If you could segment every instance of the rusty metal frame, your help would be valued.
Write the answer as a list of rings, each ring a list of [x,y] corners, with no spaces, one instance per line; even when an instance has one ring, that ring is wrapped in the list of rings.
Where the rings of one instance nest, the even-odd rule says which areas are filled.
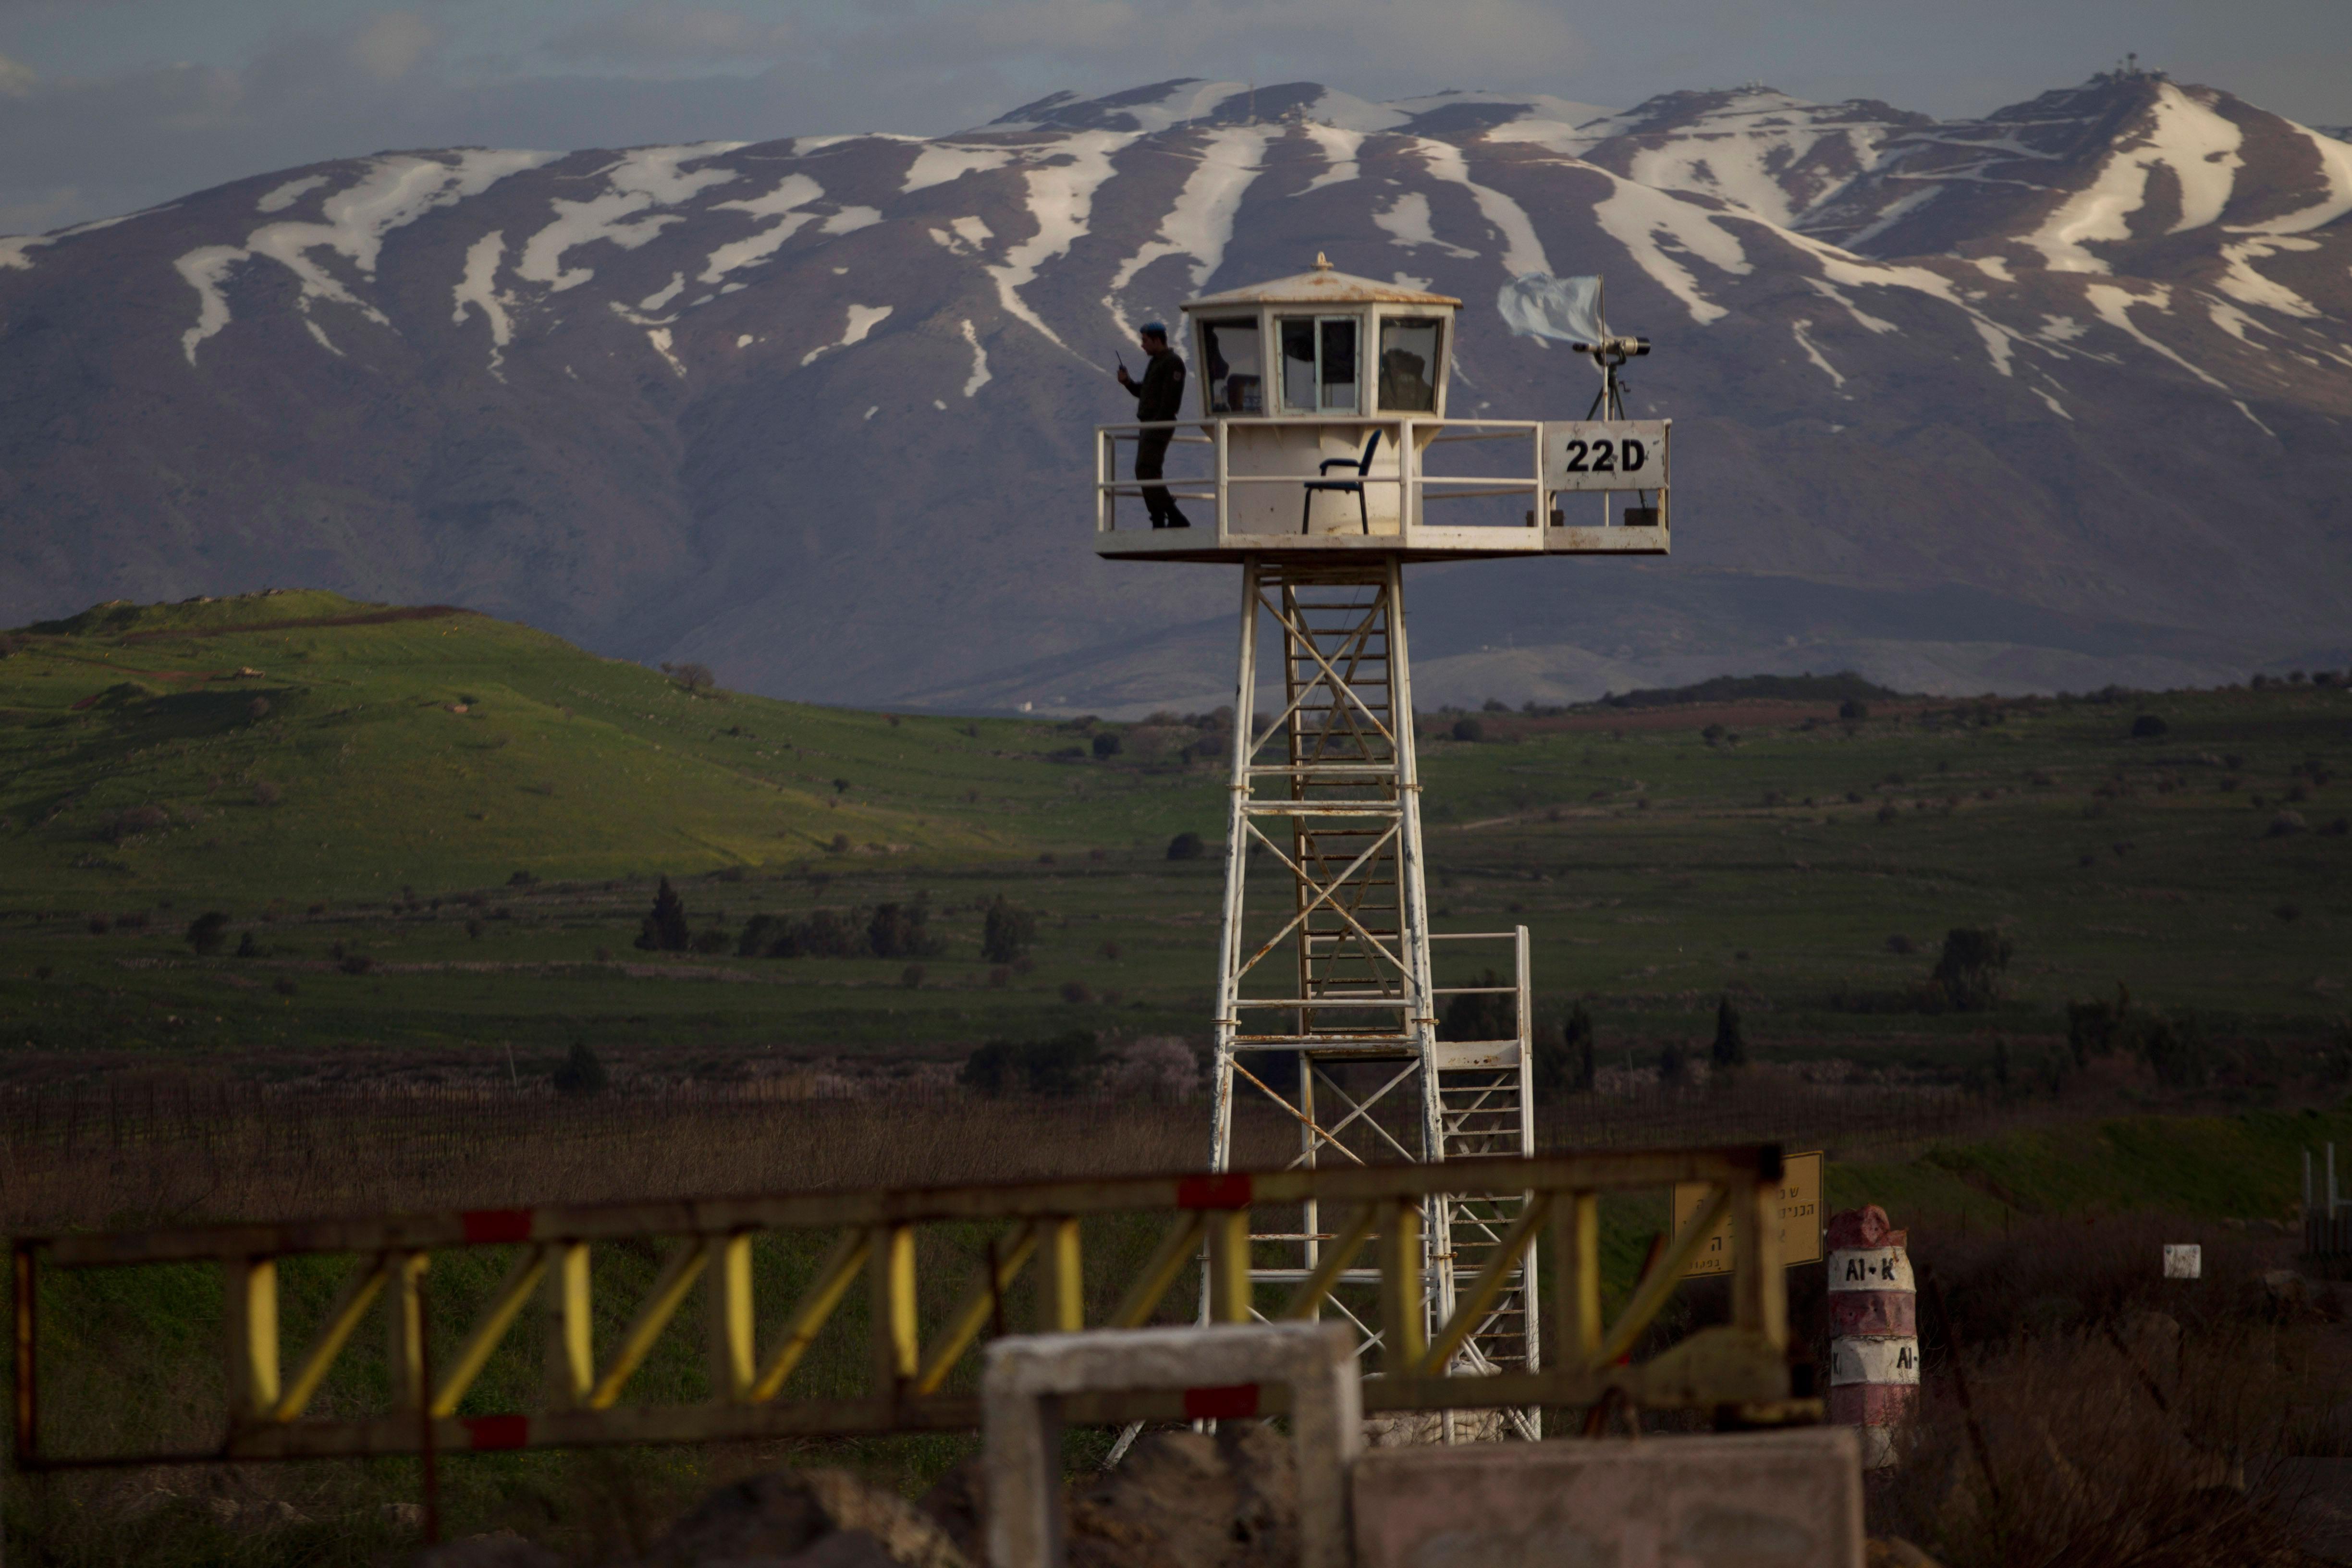
[[[1003,1292],[1033,1264],[1041,1268],[1039,1329],[1086,1329],[1078,1222],[1089,1216],[1161,1212],[1170,1228],[1102,1328],[1141,1326],[1160,1310],[1205,1245],[1212,1321],[1311,1316],[1371,1243],[1381,1284],[1381,1371],[1363,1384],[1368,1411],[1589,1405],[1611,1392],[1654,1407],[1742,1405],[1759,1417],[1805,1413],[1788,1394],[1785,1296],[1772,1216],[1781,1161],[1772,1145],[1478,1161],[1479,1187],[1530,1194],[1486,1266],[1430,1331],[1422,1215],[1466,1173],[1459,1163],[582,1205],[15,1238],[16,1464],[32,1469],[950,1430],[978,1426],[978,1398],[945,1387],[1002,1311]],[[216,1262],[228,1289],[229,1416],[219,1444],[194,1450],[51,1454],[41,1442],[39,1281],[43,1269]],[[1706,1183],[1710,1205],[1653,1264],[1613,1320],[1603,1317],[1598,1267],[1600,1193]],[[1554,1343],[1543,1370],[1466,1376],[1458,1350],[1544,1231],[1555,1280]],[[432,1254],[493,1247],[517,1248],[512,1266],[428,1391],[419,1292]],[[1639,1363],[1626,1361],[1674,1290],[1688,1254],[1727,1212],[1736,1258],[1732,1323],[1702,1331]],[[1310,1203],[1345,1216],[1311,1275],[1263,1314],[1251,1266],[1251,1208]],[[789,1378],[863,1273],[871,1292],[872,1381],[863,1397],[790,1398]],[[588,1262],[593,1245],[663,1237],[673,1246],[627,1328],[600,1363],[594,1356]],[[631,1379],[700,1282],[713,1396],[692,1404],[628,1405]],[[390,1407],[379,1416],[309,1416],[310,1398],[376,1304],[383,1304],[392,1349]],[[750,1247],[761,1232],[838,1231],[836,1243],[760,1352]],[[308,1254],[355,1254],[358,1261],[289,1378],[281,1378],[278,1264]],[[926,1327],[919,1308],[914,1237],[921,1225],[976,1223],[992,1228],[985,1262],[943,1319]],[[515,1332],[537,1298],[548,1373],[538,1410],[460,1413],[490,1354]],[[1073,1398],[1066,1419],[1101,1425],[1184,1416],[1182,1393]]]

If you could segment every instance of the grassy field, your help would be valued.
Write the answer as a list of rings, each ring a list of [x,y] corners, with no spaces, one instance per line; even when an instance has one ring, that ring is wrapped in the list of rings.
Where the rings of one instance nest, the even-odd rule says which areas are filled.
[[[1136,726],[863,713],[716,692],[481,616],[290,593],[174,606],[113,606],[9,635],[0,674],[0,1028],[12,1072],[102,1055],[246,1064],[263,1073],[542,1072],[573,1039],[666,1074],[888,1052],[950,1058],[986,1037],[1066,1029],[1200,1034],[1213,970],[1224,739],[1214,714]],[[2021,1069],[2063,1032],[2063,1004],[2127,987],[2147,1008],[2194,1010],[2203,1029],[2301,1051],[2323,1046],[2344,1013],[2352,900],[2352,689],[2308,681],[2228,690],[2068,700],[1876,701],[1858,719],[1787,682],[1735,683],[1683,704],[1475,715],[1479,739],[1454,740],[1457,715],[1423,716],[1432,898],[1438,930],[1531,929],[1542,1009],[1585,997],[1601,1021],[1604,1059],[1639,1068],[1664,1039],[1705,1037],[1718,996],[1734,996],[1761,1054],[1958,1071],[2012,1037]],[[923,901],[944,952],[917,960],[733,957],[747,921]],[[1998,925],[2014,945],[2005,1002],[1992,1013],[1920,1013],[1909,1002],[1950,927]],[[641,952],[632,945],[663,874],[719,953]],[[1034,951],[1016,966],[980,959],[981,909],[1001,895],[1039,916]],[[207,910],[228,916],[221,954],[194,954],[183,934]],[[1207,858],[1170,861],[1166,846],[1184,830],[1210,840]]]

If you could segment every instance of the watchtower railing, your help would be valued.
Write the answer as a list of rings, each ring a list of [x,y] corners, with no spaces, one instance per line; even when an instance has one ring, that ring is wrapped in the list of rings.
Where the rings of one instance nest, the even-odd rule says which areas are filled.
[[[1335,480],[1394,496],[1394,510],[1382,507],[1383,531],[1374,536],[1391,547],[1412,548],[1418,536],[1433,548],[1444,548],[1463,531],[1492,536],[1521,528],[1536,535],[1521,548],[1543,549],[1545,529],[1569,526],[1561,500],[1571,491],[1603,490],[1597,515],[1578,518],[1576,527],[1664,527],[1669,476],[1665,441],[1658,437],[1653,467],[1614,479],[1589,474],[1556,489],[1547,470],[1545,421],[1334,416],[1293,418],[1200,419],[1104,425],[1095,430],[1096,530],[1100,536],[1141,532],[1149,527],[1141,512],[1121,523],[1118,499],[1140,500],[1145,489],[1164,489],[1174,502],[1207,503],[1221,544],[1279,548],[1298,539],[1328,540],[1334,534],[1234,527],[1235,504],[1244,491],[1284,487],[1306,498],[1310,485],[1328,486]],[[1358,453],[1371,432],[1380,432],[1383,465],[1392,462],[1393,471],[1360,474],[1352,468],[1324,464],[1321,455],[1297,470],[1234,472],[1233,435],[1235,431],[1347,433]],[[1430,473],[1430,454],[1439,447],[1474,443],[1498,449],[1494,473]],[[1132,478],[1132,450],[1146,433],[1166,433],[1172,473],[1155,482]],[[1522,498],[1517,521],[1500,524],[1450,518],[1450,502]],[[1607,492],[1655,492],[1655,507],[1621,514],[1612,509]],[[1337,538],[1359,538],[1353,530],[1341,530]],[[1187,453],[1206,462],[1186,463]]]

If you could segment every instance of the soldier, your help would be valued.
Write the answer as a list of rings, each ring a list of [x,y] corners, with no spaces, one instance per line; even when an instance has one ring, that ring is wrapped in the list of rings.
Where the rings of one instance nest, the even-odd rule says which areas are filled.
[[[1146,373],[1139,384],[1121,363],[1117,381],[1138,399],[1137,421],[1146,424],[1176,419],[1181,415],[1185,373],[1183,363],[1170,346],[1164,324],[1154,321],[1141,327],[1138,342],[1148,357]],[[1133,476],[1139,481],[1159,480],[1162,476],[1164,457],[1173,434],[1171,429],[1144,430],[1139,439]],[[1191,526],[1163,486],[1147,483],[1141,493],[1153,528],[1185,528]]]

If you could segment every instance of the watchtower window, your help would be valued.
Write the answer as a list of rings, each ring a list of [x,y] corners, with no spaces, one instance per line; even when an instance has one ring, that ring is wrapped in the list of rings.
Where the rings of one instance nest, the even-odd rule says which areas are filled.
[[[1359,412],[1358,320],[1354,316],[1284,317],[1278,321],[1283,357],[1283,403],[1288,412]]]
[[[1202,321],[1201,353],[1211,414],[1260,414],[1265,412],[1259,327],[1255,318]]]
[[[1379,407],[1383,411],[1430,413],[1434,411],[1441,324],[1433,318],[1387,318],[1381,322],[1378,386]]]

